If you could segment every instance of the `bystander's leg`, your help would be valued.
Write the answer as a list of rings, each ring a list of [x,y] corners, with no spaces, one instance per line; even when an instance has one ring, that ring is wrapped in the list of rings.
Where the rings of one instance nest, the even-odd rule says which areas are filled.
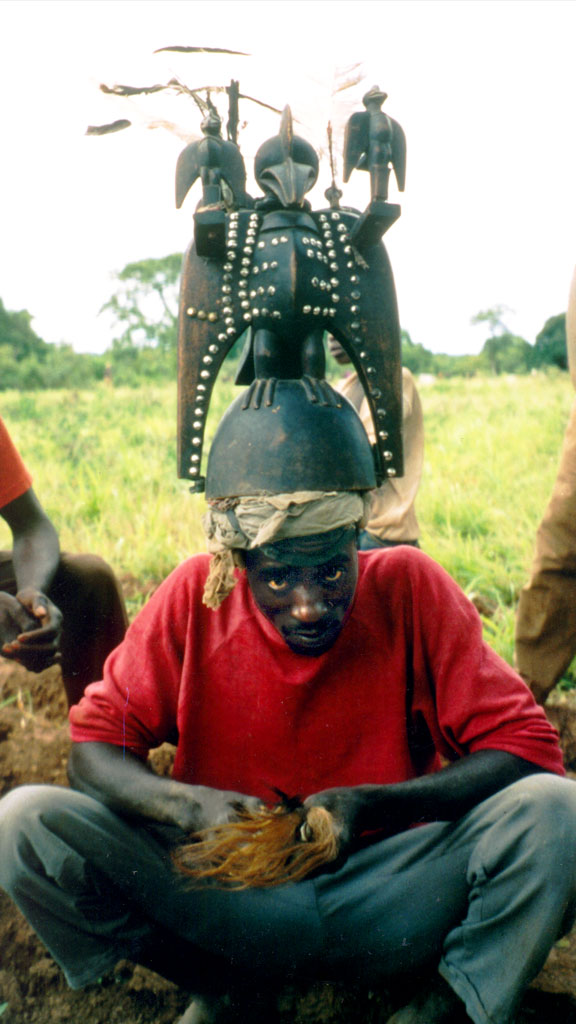
[[[537,533],[535,552],[529,581],[520,593],[516,623],[515,657],[518,670],[532,690],[537,700],[542,703],[567,669],[576,653],[576,401],[572,409],[564,440],[558,473],[550,500]]]

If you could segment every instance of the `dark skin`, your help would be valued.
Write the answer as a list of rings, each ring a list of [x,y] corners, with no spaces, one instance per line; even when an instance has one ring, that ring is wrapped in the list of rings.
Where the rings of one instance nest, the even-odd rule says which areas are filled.
[[[31,671],[40,671],[57,660],[62,618],[61,612],[46,595],[58,566],[60,555],[58,536],[53,525],[42,508],[32,488],[0,509],[0,514],[11,529],[13,540],[12,559],[17,588],[16,597],[0,590],[0,647],[2,656],[16,660]]]
[[[261,807],[261,800],[231,791],[223,791],[203,786],[191,785],[154,774],[141,759],[118,746],[97,742],[73,743],[68,766],[69,779],[72,787],[86,793],[117,812],[172,825],[188,833],[237,819],[239,807],[255,810]]]
[[[346,365],[351,362],[350,358],[342,346],[333,335],[328,335],[328,349],[331,355],[339,365]]]
[[[353,849],[362,831],[382,829],[388,836],[403,830],[416,821],[455,820],[493,794],[525,776],[542,770],[539,766],[497,749],[472,753],[439,773],[393,785],[364,785],[329,789],[306,798],[305,807],[324,806],[334,815],[340,831],[343,855]],[[357,554],[354,541],[348,541],[327,561],[305,567],[291,566],[258,550],[248,553],[246,560],[249,586],[258,607],[294,652],[307,656],[317,656],[332,647],[351,613],[357,581]],[[257,808],[261,801],[242,794],[182,783],[154,775],[140,759],[116,746],[93,742],[73,744],[69,766],[70,784],[117,811],[174,825],[188,832],[236,819],[239,807]]]
[[[531,774],[544,771],[541,767],[504,751],[494,750],[483,750],[468,755],[439,772],[398,784],[332,788],[313,795],[305,799],[305,807],[322,806],[333,814],[339,833],[341,856],[351,852],[361,834],[368,831],[381,831],[389,837],[408,828],[415,822],[455,821],[486,799],[516,781]]]
[[[333,645],[345,623],[352,607],[358,576],[358,567],[355,538],[346,544],[327,562],[311,566],[293,566],[269,557],[257,549],[246,553],[246,569],[249,586],[258,608],[277,630],[291,650],[303,655],[320,656]]]

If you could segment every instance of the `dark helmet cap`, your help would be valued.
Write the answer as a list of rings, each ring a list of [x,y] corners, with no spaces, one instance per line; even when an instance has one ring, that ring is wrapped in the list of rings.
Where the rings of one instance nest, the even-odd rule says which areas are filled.
[[[361,421],[353,405],[323,382],[321,398],[311,399],[303,380],[277,380],[269,402],[257,400],[254,386],[235,400],[223,416],[211,445],[206,474],[206,496],[208,500],[240,496],[287,493],[298,491],[366,491],[376,487],[376,476],[372,449]]]

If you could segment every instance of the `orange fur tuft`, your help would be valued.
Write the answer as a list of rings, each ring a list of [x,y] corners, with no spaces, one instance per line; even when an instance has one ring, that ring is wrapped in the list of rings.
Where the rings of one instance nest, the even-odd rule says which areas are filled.
[[[275,808],[243,813],[238,820],[195,833],[194,840],[179,847],[174,856],[176,867],[183,873],[196,880],[211,879],[224,886],[239,889],[254,887],[270,887],[300,881],[317,868],[335,859],[339,851],[339,844],[332,815],[323,807],[315,807],[306,812],[303,808],[293,810],[281,805]],[[304,823],[306,828],[306,838],[301,837],[300,830]]]

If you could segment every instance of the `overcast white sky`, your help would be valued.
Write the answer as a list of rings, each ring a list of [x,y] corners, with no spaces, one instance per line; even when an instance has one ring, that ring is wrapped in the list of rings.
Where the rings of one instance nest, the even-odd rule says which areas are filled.
[[[37,332],[48,341],[70,341],[78,350],[101,351],[110,343],[110,326],[97,312],[113,290],[112,274],[130,261],[184,250],[190,238],[197,190],[177,212],[173,196],[174,167],[185,141],[162,128],[146,128],[146,119],[165,118],[196,134],[201,120],[191,100],[163,95],[127,102],[101,94],[98,83],[140,85],[164,83],[175,74],[189,86],[224,85],[238,77],[242,90],[281,108],[288,102],[300,123],[296,129],[318,148],[324,146],[326,118],[341,119],[360,106],[362,93],[377,83],[390,95],[384,109],[404,126],[408,145],[407,189],[400,199],[404,213],[385,238],[394,269],[402,323],[414,340],[433,350],[459,353],[479,351],[487,331],[469,324],[474,313],[500,303],[511,309],[506,325],[532,342],[548,317],[564,310],[576,251],[576,4],[571,0],[210,0],[0,0],[0,78],[2,155],[0,161],[0,296],[8,310],[29,309]],[[278,118],[246,103],[240,112],[250,123],[240,141],[249,171],[256,146],[278,131]],[[365,79],[345,105],[330,98],[336,69],[362,61]],[[194,56],[152,53],[166,45],[220,46],[249,52],[250,57]],[[344,202],[362,208],[369,199],[368,175],[357,171],[344,190]],[[85,127],[121,118],[132,119],[136,127],[107,137],[85,137]],[[319,208],[330,179],[326,160],[312,204]]]

